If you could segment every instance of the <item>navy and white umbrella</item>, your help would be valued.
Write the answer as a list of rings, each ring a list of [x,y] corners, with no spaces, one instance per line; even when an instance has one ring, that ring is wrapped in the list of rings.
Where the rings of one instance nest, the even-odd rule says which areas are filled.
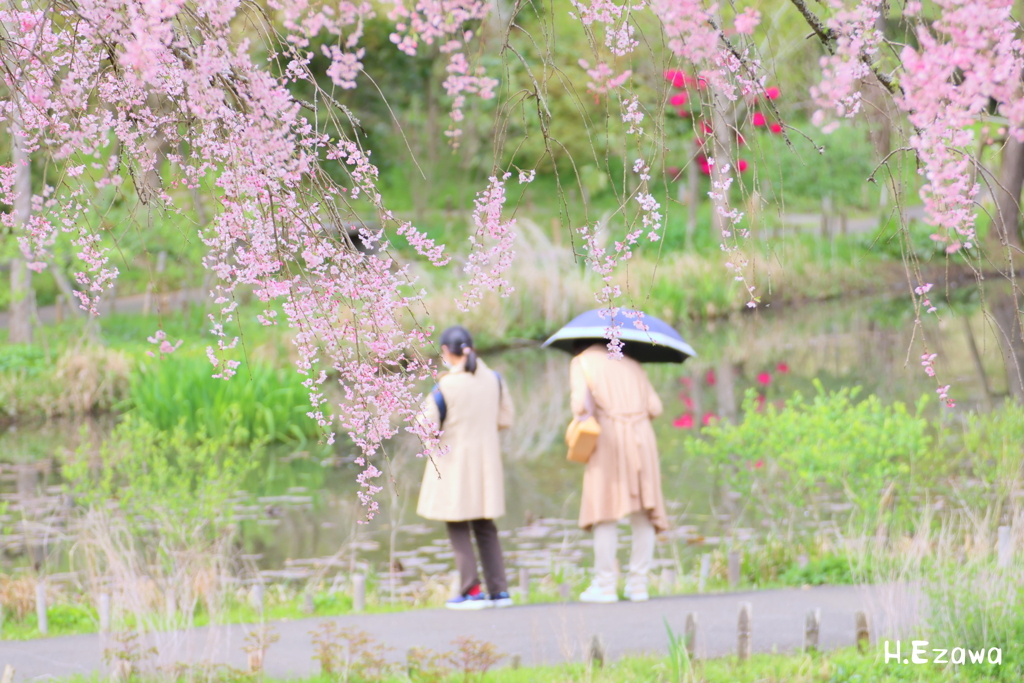
[[[594,309],[578,316],[544,342],[543,347],[553,347],[572,353],[575,345],[580,341],[606,342],[606,331],[611,324],[619,324],[618,336],[623,342],[623,353],[642,363],[664,362],[673,363],[682,363],[689,357],[697,355],[691,346],[685,342],[678,332],[662,320],[646,314],[640,319],[647,330],[637,329],[633,322],[638,318],[626,316],[632,312],[621,308],[613,319],[602,317],[603,309]]]

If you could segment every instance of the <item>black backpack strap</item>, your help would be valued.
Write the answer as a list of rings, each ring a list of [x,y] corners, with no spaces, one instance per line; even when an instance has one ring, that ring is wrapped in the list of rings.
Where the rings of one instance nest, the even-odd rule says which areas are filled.
[[[443,424],[446,417],[447,409],[446,402],[440,389],[439,385],[435,385],[431,393],[439,412],[439,428],[443,427]]]

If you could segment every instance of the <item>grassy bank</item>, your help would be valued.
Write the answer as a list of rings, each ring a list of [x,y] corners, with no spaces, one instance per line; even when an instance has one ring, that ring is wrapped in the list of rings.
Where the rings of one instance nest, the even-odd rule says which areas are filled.
[[[851,648],[824,653],[792,654],[758,654],[742,662],[733,657],[690,661],[685,655],[664,657],[627,656],[600,666],[582,663],[531,667],[516,667],[499,648],[473,639],[463,639],[451,653],[413,652],[407,665],[389,667],[379,658],[383,653],[371,650],[373,644],[364,646],[363,659],[333,662],[337,670],[314,676],[281,680],[226,666],[191,667],[161,676],[138,674],[133,677],[140,682],[205,680],[220,683],[241,683],[252,681],[276,683],[463,683],[470,681],[477,683],[942,683],[957,681],[968,683],[1008,680],[990,672],[986,665],[905,664],[885,661],[881,648],[872,648],[863,654]],[[71,683],[99,683],[107,679],[78,677],[67,680]],[[912,644],[903,641],[900,648],[905,652]]]

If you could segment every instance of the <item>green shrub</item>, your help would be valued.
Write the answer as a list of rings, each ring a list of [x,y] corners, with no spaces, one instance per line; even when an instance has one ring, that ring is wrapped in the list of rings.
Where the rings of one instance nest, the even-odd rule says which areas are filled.
[[[850,558],[838,555],[828,555],[812,559],[804,566],[793,565],[781,575],[780,580],[786,584],[798,586],[807,585],[848,585],[856,582],[852,568]]]
[[[278,441],[303,441],[318,434],[318,426],[305,414],[310,410],[308,394],[295,373],[255,363],[240,368],[237,376],[227,381],[212,378],[212,367],[204,357],[174,355],[141,367],[132,376],[130,395],[135,414],[165,432],[181,426],[189,435],[195,436],[202,432],[208,437],[226,437],[231,444],[242,444],[257,440]]]
[[[751,514],[759,514],[770,520],[794,520],[813,512],[818,518],[846,508],[870,522],[891,503],[900,507],[909,502],[907,495],[893,499],[891,486],[903,494],[931,457],[930,424],[920,415],[927,400],[922,399],[913,414],[900,402],[886,406],[874,395],[857,402],[858,388],[826,393],[817,382],[819,394],[810,401],[797,392],[780,410],[770,404],[758,411],[755,391],[747,392],[742,422],[735,425],[724,422],[712,423],[697,437],[690,437],[683,448],[694,457],[705,458],[712,472],[735,500],[744,501]]]

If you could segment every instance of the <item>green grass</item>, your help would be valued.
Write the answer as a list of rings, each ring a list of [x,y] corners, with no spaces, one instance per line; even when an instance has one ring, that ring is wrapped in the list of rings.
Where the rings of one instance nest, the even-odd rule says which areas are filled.
[[[272,683],[436,683],[642,683],[943,683],[960,681],[973,683],[992,680],[968,665],[956,670],[935,664],[907,665],[884,662],[881,648],[873,648],[864,655],[851,647],[824,653],[800,654],[758,654],[741,663],[734,656],[694,662],[692,668],[676,677],[668,657],[627,656],[598,667],[582,663],[512,668],[508,655],[487,672],[439,671],[432,676],[405,673],[400,665],[382,676],[362,677],[323,674],[287,679],[267,678],[225,666],[206,667],[188,672],[219,683],[240,683],[259,680]],[[70,683],[99,683],[108,679],[97,676],[87,677],[78,676],[67,679]],[[266,650],[273,656],[275,644]],[[145,681],[148,677],[139,675],[136,680]]]
[[[212,437],[220,436],[230,429],[232,443],[245,443],[256,440],[301,442],[318,434],[317,425],[305,414],[310,410],[308,393],[301,383],[302,378],[293,370],[273,368],[264,363],[252,362],[239,368],[238,376],[228,381],[212,378],[210,361],[203,356],[175,355],[140,366],[132,375],[130,397],[132,408],[138,416],[162,430],[169,430],[181,424],[189,434],[203,433]]]

